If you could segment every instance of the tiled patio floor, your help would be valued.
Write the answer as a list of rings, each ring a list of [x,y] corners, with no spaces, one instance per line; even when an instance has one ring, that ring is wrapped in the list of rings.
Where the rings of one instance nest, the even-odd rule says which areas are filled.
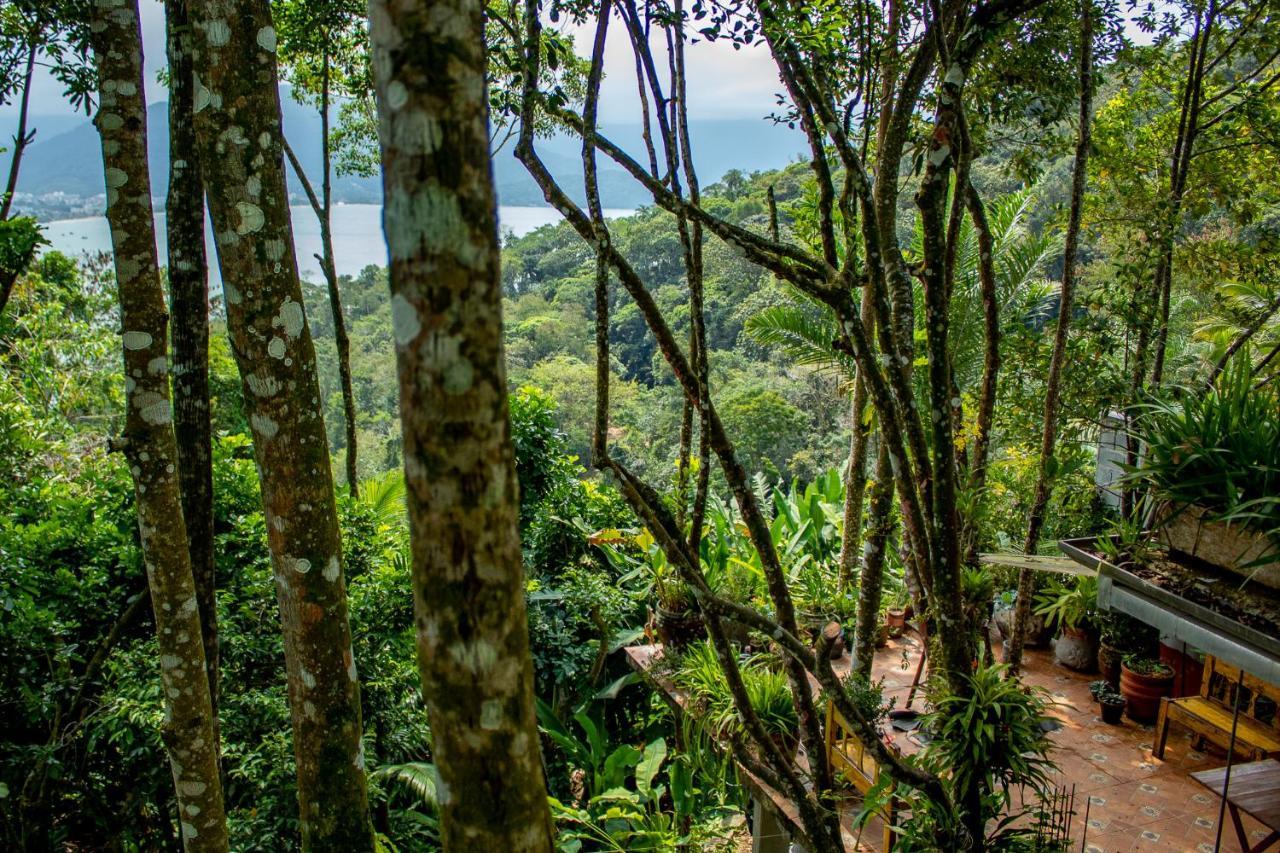
[[[1053,754],[1063,786],[1076,785],[1077,816],[1071,829],[1076,849],[1097,853],[1138,850],[1189,851],[1213,853],[1219,813],[1219,798],[1190,778],[1190,772],[1225,765],[1225,754],[1193,751],[1190,733],[1176,726],[1171,729],[1163,762],[1150,754],[1154,730],[1125,718],[1121,725],[1103,724],[1088,690],[1089,682],[1099,676],[1075,673],[1055,664],[1049,650],[1028,650],[1023,675],[1027,682],[1047,689],[1059,704],[1052,712],[1064,725],[1050,736],[1057,748]],[[878,652],[874,668],[875,678],[883,677],[886,693],[896,699],[895,707],[903,707],[915,670],[920,646],[911,639],[903,639]],[[1221,850],[1235,853],[1239,845],[1228,815],[1222,836]],[[1258,822],[1246,817],[1244,823],[1254,845],[1268,834]],[[907,734],[898,734],[899,744],[907,751],[914,749]],[[921,697],[917,696],[914,708],[923,709]],[[1088,828],[1085,824],[1086,799],[1088,803]]]

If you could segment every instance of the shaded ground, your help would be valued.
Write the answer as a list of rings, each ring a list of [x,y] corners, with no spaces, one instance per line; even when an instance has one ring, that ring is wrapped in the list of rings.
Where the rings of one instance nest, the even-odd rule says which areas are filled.
[[[1027,649],[1023,680],[1048,690],[1058,704],[1053,713],[1064,725],[1051,735],[1061,785],[1076,786],[1077,815],[1072,826],[1073,849],[1095,853],[1146,850],[1213,852],[1217,827],[1219,798],[1189,777],[1190,772],[1225,765],[1225,753],[1194,751],[1190,732],[1177,726],[1171,728],[1163,761],[1152,757],[1153,728],[1125,718],[1120,725],[1103,724],[1087,687],[1097,676],[1072,672],[1054,663],[1051,651]],[[909,637],[876,654],[874,677],[884,677],[886,692],[902,707],[916,667],[920,646]],[[1220,849],[1233,852],[1239,847],[1228,815]],[[1269,833],[1248,817],[1244,822],[1254,845]],[[898,742],[907,752],[914,748],[909,735],[898,734]],[[1088,810],[1088,831],[1085,826],[1086,802]],[[923,709],[919,696],[914,707]]]

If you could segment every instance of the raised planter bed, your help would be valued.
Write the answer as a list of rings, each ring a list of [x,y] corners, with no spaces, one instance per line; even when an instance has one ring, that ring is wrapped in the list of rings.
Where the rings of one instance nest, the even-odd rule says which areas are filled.
[[[1155,530],[1159,542],[1173,551],[1228,570],[1256,583],[1275,589],[1280,589],[1280,551],[1267,535],[1239,523],[1234,524],[1214,519],[1212,513],[1201,506],[1166,504],[1156,513]]]
[[[1060,541],[1059,546],[1063,553],[1099,574],[1098,606],[1124,612],[1159,630],[1163,636],[1181,641],[1239,667],[1267,681],[1280,684],[1280,592],[1254,582],[1243,582],[1238,575],[1176,553],[1160,554],[1141,564],[1115,565],[1107,559],[1098,544],[1099,536]]]

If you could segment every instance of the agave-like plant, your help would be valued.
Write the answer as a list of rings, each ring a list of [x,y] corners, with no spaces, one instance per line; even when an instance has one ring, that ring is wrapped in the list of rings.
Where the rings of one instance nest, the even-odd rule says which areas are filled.
[[[1256,387],[1248,350],[1242,350],[1209,390],[1184,392],[1179,398],[1154,400],[1135,407],[1134,433],[1144,448],[1142,463],[1129,471],[1128,478],[1151,488],[1159,497],[1179,503],[1202,505],[1222,520],[1242,522],[1267,534],[1280,544],[1280,390],[1273,385]]]

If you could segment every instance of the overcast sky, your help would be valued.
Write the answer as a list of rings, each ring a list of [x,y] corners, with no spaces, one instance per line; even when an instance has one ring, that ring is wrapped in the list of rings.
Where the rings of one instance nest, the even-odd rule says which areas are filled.
[[[760,118],[772,111],[775,93],[781,88],[766,50],[756,47],[736,51],[726,42],[711,44],[701,42],[687,49],[691,90],[689,94],[691,113],[701,119],[734,118]],[[630,48],[623,30],[615,21],[608,39],[606,70],[611,72],[602,85],[601,118],[602,123],[638,122],[636,87]],[[140,0],[146,68],[145,81],[148,103],[164,99],[165,93],[157,81],[157,74],[165,65],[163,7],[160,0]],[[55,80],[45,75],[37,81],[32,93],[31,112],[36,116],[53,114],[70,115],[72,111]],[[576,44],[580,53],[589,53],[592,34],[589,28],[577,33]],[[0,108],[0,115],[15,115],[18,107],[12,103]]]

